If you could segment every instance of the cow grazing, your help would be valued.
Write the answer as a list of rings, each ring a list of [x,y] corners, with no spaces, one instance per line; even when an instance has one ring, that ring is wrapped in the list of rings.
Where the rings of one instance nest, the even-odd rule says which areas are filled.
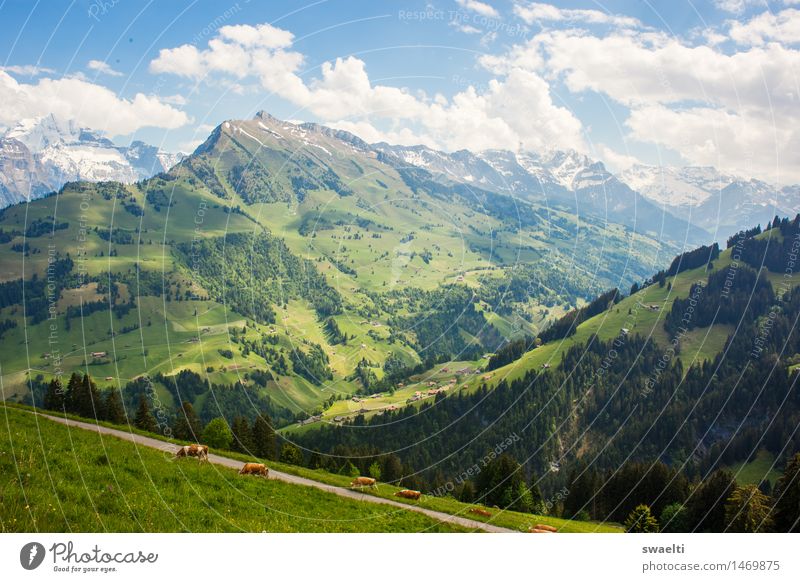
[[[529,533],[554,533],[558,532],[558,529],[552,526],[541,524],[536,524],[529,529]]]
[[[475,507],[470,509],[469,512],[478,515],[489,518],[491,516],[490,512],[484,509]]]
[[[201,461],[208,461],[208,445],[191,444],[193,445],[186,445],[179,448],[176,452],[176,457],[180,458],[183,457],[197,457]]]
[[[245,463],[242,467],[239,472],[240,475],[258,475],[267,478],[269,471],[267,467],[263,464],[259,463]]]
[[[376,488],[376,481],[374,478],[366,477],[357,477],[351,482],[350,487],[356,487],[360,488],[367,487]]]
[[[396,492],[395,495],[402,498],[415,500],[419,500],[421,496],[421,492],[419,491],[405,489]]]

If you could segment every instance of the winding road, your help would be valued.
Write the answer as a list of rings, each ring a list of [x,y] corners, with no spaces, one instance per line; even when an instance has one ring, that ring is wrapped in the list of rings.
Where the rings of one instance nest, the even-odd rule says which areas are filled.
[[[514,530],[455,515],[432,510],[379,497],[356,491],[323,483],[306,478],[275,470],[270,467],[269,478],[297,485],[312,487],[349,499],[394,507],[423,514],[436,520],[475,530],[481,530],[493,533],[519,533]],[[129,441],[137,445],[165,451],[172,452],[177,448],[175,444],[121,430],[93,424],[35,412],[39,416],[72,427],[95,432]],[[239,470],[243,464],[242,461],[210,453],[208,457],[209,462],[222,466]]]

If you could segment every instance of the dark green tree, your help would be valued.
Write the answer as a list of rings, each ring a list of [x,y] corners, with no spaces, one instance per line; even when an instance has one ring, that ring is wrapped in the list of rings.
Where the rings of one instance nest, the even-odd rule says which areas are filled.
[[[56,411],[64,411],[65,403],[65,392],[63,386],[58,378],[53,378],[49,384],[43,401],[44,408]]]
[[[107,391],[103,404],[103,419],[114,424],[125,424],[127,421],[119,389],[112,388]]]
[[[64,393],[64,407],[66,412],[74,414],[78,414],[78,400],[81,396],[81,385],[82,383],[80,375],[74,371],[71,375]]]
[[[102,401],[98,390],[95,384],[89,375],[85,374],[81,380],[70,390],[70,398],[73,408],[72,412],[85,418],[100,418]]]
[[[277,460],[277,441],[275,433],[269,421],[263,415],[259,414],[255,419],[252,430],[253,446],[253,452],[257,457],[270,460]]]
[[[662,528],[661,532],[670,533],[684,533],[689,531],[689,518],[688,511],[685,506],[679,503],[672,503],[664,508],[660,517],[660,521]]]
[[[392,453],[382,458],[382,473],[384,482],[391,483],[397,482],[402,476],[402,464],[399,457]]]
[[[144,394],[140,396],[137,410],[134,421],[134,425],[141,430],[154,433],[158,430],[156,422],[150,410],[146,395]]]
[[[194,410],[192,404],[188,402],[184,402],[177,414],[173,429],[173,436],[177,439],[187,441],[199,441],[202,433],[202,425]]]
[[[232,420],[231,428],[233,439],[231,444],[232,450],[243,453],[252,453],[254,448],[251,428],[247,420],[244,416],[237,416]]]
[[[800,532],[800,453],[794,455],[786,465],[783,475],[777,481],[774,492],[775,502],[773,512],[775,532]]]
[[[286,463],[300,466],[304,466],[304,459],[302,451],[296,446],[291,443],[285,442],[281,448],[280,461]]]
[[[689,521],[690,531],[717,532],[723,532],[726,526],[725,511],[725,504],[735,488],[735,482],[731,473],[723,470],[717,470],[697,486],[688,499],[687,506],[689,513]]]

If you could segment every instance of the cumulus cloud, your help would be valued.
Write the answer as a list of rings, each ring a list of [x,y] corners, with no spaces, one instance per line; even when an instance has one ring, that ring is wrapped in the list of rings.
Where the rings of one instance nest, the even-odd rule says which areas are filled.
[[[690,164],[711,164],[745,173],[772,180],[780,173],[783,180],[800,180],[800,108],[798,104],[797,72],[800,68],[800,52],[776,41],[729,52],[707,45],[693,46],[679,38],[656,32],[640,32],[634,35],[618,30],[601,35],[582,30],[545,30],[502,55],[483,58],[480,63],[497,74],[512,66],[535,71],[551,82],[562,82],[570,92],[600,94],[627,108],[630,114],[625,124],[630,138],[668,148],[678,153]]]
[[[421,143],[446,149],[517,148],[520,140],[533,147],[566,147],[584,149],[581,122],[567,109],[554,103],[548,84],[536,72],[511,65],[480,91],[470,85],[448,100],[441,95],[427,96],[413,93],[404,88],[375,84],[370,79],[364,61],[355,57],[340,58],[323,63],[316,77],[306,81],[301,75],[304,55],[291,49],[291,34],[272,27],[267,28],[243,26],[225,27],[203,48],[188,45],[162,50],[149,67],[155,72],[175,74],[200,81],[210,81],[212,76],[221,75],[240,80],[253,77],[265,89],[329,124],[348,129],[370,141],[392,141],[398,143]]]
[[[800,43],[800,10],[794,9],[787,9],[778,13],[766,12],[760,14],[745,22],[731,21],[729,31],[730,37],[740,45],[759,46],[772,41],[788,44]]]
[[[89,69],[101,74],[112,76],[121,76],[124,74],[115,70],[110,66],[106,62],[98,60],[90,60],[87,65]]]
[[[592,9],[565,9],[549,4],[533,2],[521,2],[514,5],[514,13],[528,24],[547,22],[563,22],[610,25],[625,28],[633,28],[642,26],[638,19],[626,16],[617,15]]]
[[[0,71],[5,71],[16,75],[25,76],[36,76],[44,74],[51,74],[56,72],[52,69],[35,65],[12,65],[10,66],[0,66]]]
[[[714,5],[720,10],[734,14],[740,14],[749,8],[754,6],[758,6],[763,8],[767,7],[767,2],[764,0],[714,0]],[[789,2],[792,0],[784,0],[784,2]]]
[[[159,98],[138,93],[131,99],[123,99],[107,88],[76,77],[68,77],[59,79],[43,78],[34,83],[21,83],[4,71],[0,71],[0,102],[4,103],[0,111],[0,125],[8,127],[25,118],[37,117],[51,113],[63,119],[74,119],[81,125],[105,132],[112,136],[129,134],[143,127],[157,127],[171,129],[185,125],[190,120],[186,114],[162,102]]]
[[[457,4],[466,10],[474,12],[482,16],[492,18],[499,18],[499,12],[492,6],[484,2],[481,2],[477,0],[456,0]]]

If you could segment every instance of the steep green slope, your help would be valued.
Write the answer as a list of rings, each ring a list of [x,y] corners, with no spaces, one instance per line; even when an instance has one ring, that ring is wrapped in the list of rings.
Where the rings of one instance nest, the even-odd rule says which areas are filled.
[[[4,477],[0,487],[0,532],[419,532],[453,532],[462,530],[419,514],[346,499],[308,487],[238,475],[235,470],[197,462],[193,459],[174,461],[170,455],[111,437],[67,427],[14,408],[0,407],[0,472]]]
[[[381,391],[440,360],[475,359],[507,338],[536,334],[546,323],[602,288],[643,277],[664,253],[659,242],[598,218],[582,217],[579,223],[567,210],[516,201],[500,194],[436,183],[427,175],[400,170],[352,135],[309,124],[293,125],[261,114],[252,120],[224,122],[195,153],[169,172],[129,187],[111,183],[68,185],[56,195],[0,212],[0,319],[3,329],[2,379],[13,398],[30,400],[33,383],[86,368],[101,384],[122,386],[144,375],[171,375],[189,369],[217,387],[247,386],[254,399],[265,399],[281,410],[279,422],[314,413],[357,392]],[[267,371],[267,382],[255,382],[254,371]],[[206,417],[221,411],[199,408]]]
[[[718,255],[716,249],[705,248],[706,258],[699,267],[696,252],[681,257],[681,268],[660,272],[642,289],[610,306],[547,344],[531,349],[509,364],[475,374],[448,364],[440,367],[436,376],[408,389],[426,392],[430,381],[434,395],[405,405],[398,402],[377,412],[352,411],[344,424],[316,423],[288,433],[308,449],[345,455],[396,452],[409,467],[423,472],[426,484],[455,475],[513,433],[522,437],[508,451],[549,487],[565,486],[569,469],[583,463],[597,470],[613,470],[627,461],[664,461],[683,474],[696,477],[716,467],[743,466],[766,449],[777,468],[799,445],[795,428],[800,422],[800,399],[793,366],[800,360],[800,335],[795,324],[800,316],[800,288],[792,267],[795,246],[784,241],[800,240],[800,216],[760,234],[749,234]],[[767,263],[771,271],[754,271],[765,259],[755,251],[776,247],[781,251]]]

